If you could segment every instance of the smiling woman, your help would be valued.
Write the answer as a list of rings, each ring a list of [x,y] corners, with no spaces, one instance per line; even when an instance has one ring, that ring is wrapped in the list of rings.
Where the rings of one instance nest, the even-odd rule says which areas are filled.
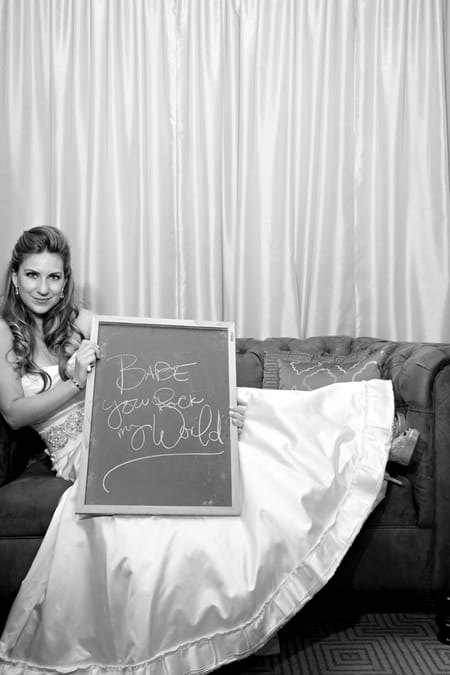
[[[0,389],[0,408],[8,423],[14,428],[38,422],[58,407],[71,401],[84,387],[87,376],[87,366],[95,361],[98,350],[96,346],[85,339],[89,334],[92,314],[75,304],[69,244],[61,231],[52,227],[35,227],[23,233],[14,247],[6,273],[0,328],[0,349],[7,357],[0,360],[0,374],[3,385]],[[26,373],[36,378],[44,395],[30,401],[24,397],[21,378]],[[60,379],[57,387],[51,387],[52,380],[46,369],[53,367],[57,369]],[[66,370],[67,362],[77,352],[73,371],[69,375]]]
[[[84,391],[89,369],[100,356],[98,346],[87,337],[93,315],[75,305],[69,246],[60,229],[44,227],[25,231],[16,244],[7,272],[0,324],[0,412],[13,427],[31,425],[41,435],[56,475],[74,482],[63,494],[37,554],[17,596],[0,639],[0,675],[41,675],[82,670],[87,675],[133,673],[137,675],[208,672],[255,651],[325,583],[376,500],[382,482],[392,423],[393,401],[390,383],[380,381],[354,383],[355,388],[304,392],[246,393],[249,410],[239,446],[241,513],[235,517],[113,515],[88,518],[77,516],[77,485],[84,446]],[[109,409],[111,431],[117,435],[126,424],[133,435],[132,461],[145,442],[150,425],[164,454],[193,436],[196,476],[207,475],[210,467],[203,463],[213,453],[199,451],[220,436],[220,422],[201,394],[183,399],[174,384],[189,379],[195,358],[186,354],[181,361],[169,358],[175,348],[166,342],[167,360],[155,356],[155,342],[150,340],[151,354],[140,364],[133,356],[113,361],[120,372],[117,384],[121,394],[135,396]],[[136,384],[154,382],[153,419],[134,429],[128,414],[139,406],[147,416],[146,398],[137,397]],[[144,486],[155,491],[167,489],[155,467],[155,479]],[[188,421],[188,408],[199,408],[198,427]],[[329,430],[324,448],[316,437],[315,429]],[[130,479],[130,488],[137,495],[142,473]],[[236,408],[230,422],[242,426],[244,416]],[[161,426],[169,418],[173,436],[167,437]],[[175,488],[180,494],[189,476],[185,472]],[[103,478],[107,491],[114,480],[110,473]],[[333,417],[322,415],[323,406],[336,412]],[[97,371],[96,387],[104,377],[105,369]],[[337,465],[341,466],[335,487],[334,474]],[[309,442],[311,451],[298,452]],[[349,415],[349,428],[341,421]]]
[[[259,649],[328,579],[374,504],[383,481],[393,417],[392,386],[386,381],[359,382],[310,392],[276,391],[242,392],[249,409],[239,448],[242,512],[236,517],[121,515],[87,518],[77,516],[77,489],[80,461],[85,448],[83,396],[89,369],[100,356],[97,344],[87,339],[92,315],[75,304],[68,243],[61,231],[47,227],[30,229],[18,239],[7,273],[0,325],[0,412],[13,427],[31,425],[43,439],[55,473],[73,483],[63,494],[37,554],[12,607],[0,640],[0,675],[42,675],[82,671],[87,675],[206,673]],[[169,359],[173,347],[167,345],[168,359],[140,365],[131,358],[114,362],[121,370],[119,389],[125,394],[136,389],[136,382],[154,379],[158,389],[153,415],[159,426],[168,417],[175,417],[174,437],[169,440],[152,420],[130,430],[138,440],[131,451],[139,450],[149,425],[166,451],[190,435],[203,447],[222,429],[200,393],[197,398],[177,398],[174,381],[187,380],[194,358],[186,354],[181,362]],[[124,408],[114,402],[111,412],[114,428],[129,411],[146,403],[146,399],[127,399]],[[187,422],[186,408],[201,408],[197,429]],[[208,474],[201,462],[212,453],[197,451],[194,471]],[[188,477],[186,471],[175,486],[179,493]],[[130,489],[135,491],[140,477],[130,479]],[[164,479],[152,490],[165,490]],[[156,343],[149,340],[153,360]],[[98,370],[96,386],[105,373]],[[239,424],[239,417],[231,416],[232,423]],[[101,437],[107,451],[111,446]]]

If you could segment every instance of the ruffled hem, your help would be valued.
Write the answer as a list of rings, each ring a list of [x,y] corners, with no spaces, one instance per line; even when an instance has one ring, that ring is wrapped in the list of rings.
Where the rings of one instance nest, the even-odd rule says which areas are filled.
[[[366,399],[370,398],[371,406],[366,402],[366,417],[362,441],[364,461],[357,465],[345,497],[339,507],[334,520],[305,558],[282,581],[260,610],[246,623],[226,631],[183,644],[141,663],[108,665],[94,664],[72,667],[44,667],[7,659],[5,652],[6,645],[0,641],[0,659],[3,653],[3,661],[0,665],[0,675],[40,675],[77,673],[85,675],[198,675],[210,672],[234,661],[242,659],[256,652],[284,625],[331,579],[372,509],[382,485],[389,450],[390,430],[380,426],[380,420],[387,420],[393,407],[392,389],[388,386],[381,387],[368,382],[365,391]]]

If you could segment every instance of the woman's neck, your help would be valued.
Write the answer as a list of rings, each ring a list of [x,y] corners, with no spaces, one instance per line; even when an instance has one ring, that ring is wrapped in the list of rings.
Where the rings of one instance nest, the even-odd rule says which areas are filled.
[[[54,365],[58,362],[58,360],[53,353],[51,353],[45,343],[43,331],[43,321],[41,317],[35,317],[35,327],[34,331],[35,337],[35,344],[33,358],[36,364],[43,367]]]

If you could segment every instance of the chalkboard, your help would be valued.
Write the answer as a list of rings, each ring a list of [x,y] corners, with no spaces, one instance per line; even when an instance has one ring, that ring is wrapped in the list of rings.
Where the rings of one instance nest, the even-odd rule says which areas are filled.
[[[225,322],[220,323],[95,316],[91,338],[99,344],[102,356],[88,378],[86,394],[85,447],[82,455],[77,500],[77,512],[88,514],[128,514],[237,515],[240,511],[239,469],[236,427],[230,422],[229,409],[236,404],[235,340],[233,324]]]

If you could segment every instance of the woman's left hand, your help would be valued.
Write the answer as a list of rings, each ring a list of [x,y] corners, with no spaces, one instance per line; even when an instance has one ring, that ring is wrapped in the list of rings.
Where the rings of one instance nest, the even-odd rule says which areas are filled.
[[[231,421],[237,427],[238,435],[239,437],[244,427],[246,410],[247,403],[242,400],[238,398],[236,407],[232,407],[229,412]]]

